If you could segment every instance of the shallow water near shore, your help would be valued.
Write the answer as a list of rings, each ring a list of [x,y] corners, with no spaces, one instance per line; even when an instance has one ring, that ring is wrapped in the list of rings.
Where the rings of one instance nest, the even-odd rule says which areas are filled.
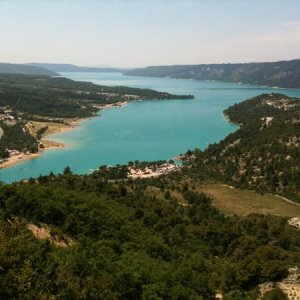
[[[49,139],[63,143],[67,146],[62,149],[45,151],[42,155],[37,158],[19,163],[9,168],[0,170],[0,181],[8,183],[26,178],[49,174],[50,172],[61,173],[68,164],[75,173],[83,174],[88,173],[102,165],[126,164],[129,160],[153,160],[170,159],[190,149],[199,148],[204,149],[211,143],[217,142],[236,129],[236,125],[228,123],[223,114],[223,110],[233,104],[263,93],[275,92],[300,97],[300,90],[277,89],[229,83],[162,78],[152,78],[125,76],[119,73],[62,73],[63,76],[76,80],[93,82],[99,84],[115,86],[119,85],[144,88],[150,88],[177,94],[193,94],[196,99],[184,100],[158,100],[133,102],[123,107],[107,109],[100,112],[99,116],[82,121],[78,127],[65,133],[53,135]]]

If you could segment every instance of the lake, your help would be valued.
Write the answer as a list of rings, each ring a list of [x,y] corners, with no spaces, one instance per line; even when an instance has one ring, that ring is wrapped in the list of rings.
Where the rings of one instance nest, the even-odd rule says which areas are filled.
[[[8,183],[26,178],[49,174],[50,172],[61,173],[66,165],[70,166],[73,172],[80,174],[90,173],[101,165],[109,165],[124,164],[132,160],[153,160],[170,159],[190,149],[198,148],[204,149],[211,143],[218,142],[230,133],[236,130],[237,126],[228,123],[222,113],[224,109],[233,104],[262,93],[278,92],[293,96],[300,97],[300,90],[277,89],[231,83],[161,78],[152,78],[125,76],[119,73],[60,73],[65,77],[82,81],[89,81],[99,84],[114,86],[120,85],[143,88],[150,88],[175,94],[193,94],[196,99],[186,100],[157,100],[132,102],[123,107],[104,110],[100,112],[99,116],[82,121],[78,127],[64,133],[51,136],[52,140],[63,142],[67,146],[62,149],[46,151],[38,158],[22,162],[9,168],[0,170],[0,181]]]

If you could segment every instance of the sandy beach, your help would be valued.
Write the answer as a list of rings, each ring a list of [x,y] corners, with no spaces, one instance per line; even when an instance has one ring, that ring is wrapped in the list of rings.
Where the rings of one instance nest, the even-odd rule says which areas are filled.
[[[20,153],[19,155],[15,155],[10,157],[6,160],[0,164],[0,169],[9,167],[16,164],[24,161],[27,160],[33,159],[39,156],[41,154],[39,153],[32,153],[28,154]]]

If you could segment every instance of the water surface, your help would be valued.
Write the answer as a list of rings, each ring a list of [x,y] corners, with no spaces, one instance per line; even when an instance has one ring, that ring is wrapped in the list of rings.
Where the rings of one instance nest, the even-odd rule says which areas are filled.
[[[160,78],[153,78],[124,76],[118,73],[62,73],[63,76],[76,80],[87,81],[112,86],[121,85],[144,88],[150,88],[177,94],[193,94],[196,99],[186,100],[170,100],[138,101],[130,103],[123,107],[104,110],[98,117],[85,120],[76,129],[50,137],[51,139],[63,142],[67,145],[64,149],[46,151],[38,158],[20,163],[9,168],[0,170],[0,180],[6,182],[18,181],[24,178],[35,177],[48,174],[52,171],[60,174],[68,164],[75,173],[87,173],[103,164],[111,165],[124,164],[131,160],[152,160],[169,159],[196,147],[203,149],[209,144],[217,142],[236,129],[236,126],[227,122],[224,117],[222,111],[230,105],[263,93],[277,92],[300,97],[300,90],[275,89],[230,83]]]

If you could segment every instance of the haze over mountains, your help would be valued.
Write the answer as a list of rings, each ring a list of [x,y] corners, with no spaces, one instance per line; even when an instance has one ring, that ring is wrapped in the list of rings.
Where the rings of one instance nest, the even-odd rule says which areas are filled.
[[[60,64],[40,63],[18,64],[4,63],[0,63],[0,73],[4,73],[11,74],[9,73],[28,75],[36,75],[55,76],[59,76],[58,72],[119,72],[128,71],[128,69],[121,69],[105,67],[87,67],[83,66],[83,67],[71,64]]]
[[[34,66],[43,68],[56,72],[121,72],[125,70],[123,69],[114,68],[106,67],[95,67],[79,66],[72,64],[62,64],[42,63],[31,63],[27,65]]]
[[[54,76],[59,75],[55,72],[51,70],[47,69],[37,66],[35,66],[20,64],[0,63],[0,73],[4,73],[8,74],[12,73],[16,74],[33,75],[39,75]]]

